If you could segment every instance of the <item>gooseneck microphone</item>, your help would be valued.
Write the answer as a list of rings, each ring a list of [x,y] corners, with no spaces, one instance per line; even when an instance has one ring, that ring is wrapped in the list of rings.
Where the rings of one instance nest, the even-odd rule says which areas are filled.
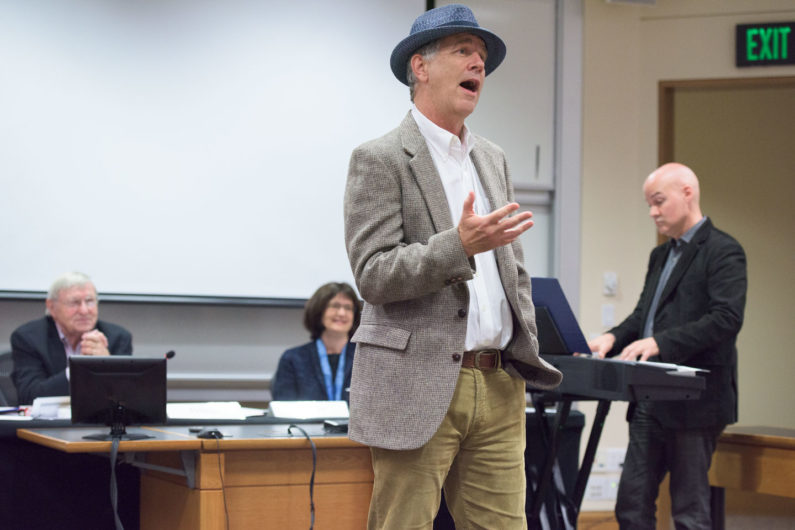
[[[171,359],[175,356],[175,352],[174,350],[170,350],[165,354],[165,358],[167,359]]]

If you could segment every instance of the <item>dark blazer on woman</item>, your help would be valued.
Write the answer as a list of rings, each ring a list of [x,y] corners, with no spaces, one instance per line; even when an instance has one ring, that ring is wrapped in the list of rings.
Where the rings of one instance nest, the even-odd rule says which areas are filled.
[[[271,387],[272,399],[288,401],[293,400],[328,400],[324,379],[318,356],[318,352],[315,340],[303,345],[285,351],[282,355]],[[348,392],[351,382],[351,375],[355,350],[355,344],[349,342],[346,346],[345,374],[342,399],[349,401]]]
[[[724,426],[737,421],[737,358],[736,339],[743,321],[747,284],[745,253],[739,243],[729,235],[716,229],[708,218],[685,247],[661,295],[654,318],[653,335],[661,353],[650,360],[679,364],[706,369],[706,389],[698,401],[658,401],[651,403],[652,414],[667,428],[703,428]],[[652,251],[641,297],[634,311],[625,321],[610,331],[617,338],[610,355],[617,354],[630,343],[640,338],[657,284],[671,246],[670,242],[658,246]]]
[[[51,396],[67,396],[70,392],[65,370],[67,365],[66,354],[54,321],[49,315],[25,324],[16,329],[11,336],[12,355],[14,363],[12,378],[16,387],[20,404],[31,404],[36,397]],[[104,334],[108,341],[108,349],[111,355],[132,355],[132,335],[120,326],[98,320],[96,328]]]

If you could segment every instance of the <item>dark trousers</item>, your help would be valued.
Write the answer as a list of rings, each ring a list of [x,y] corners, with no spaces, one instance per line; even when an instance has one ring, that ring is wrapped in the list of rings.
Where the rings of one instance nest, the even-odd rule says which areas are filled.
[[[666,472],[670,472],[670,493],[672,504],[672,514],[676,529],[710,529],[710,491],[708,472],[717,439],[724,427],[696,429],[676,429],[664,428],[648,412],[648,406],[642,402],[637,404],[629,425],[629,443],[617,493],[616,516],[622,530],[654,530],[656,526],[656,500],[660,484]]]

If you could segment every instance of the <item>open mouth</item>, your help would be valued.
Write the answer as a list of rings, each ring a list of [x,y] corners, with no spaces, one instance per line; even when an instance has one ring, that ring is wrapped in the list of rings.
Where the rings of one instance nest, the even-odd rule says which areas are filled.
[[[476,80],[467,80],[460,83],[461,87],[470,92],[475,93],[476,93],[479,87],[479,82]]]

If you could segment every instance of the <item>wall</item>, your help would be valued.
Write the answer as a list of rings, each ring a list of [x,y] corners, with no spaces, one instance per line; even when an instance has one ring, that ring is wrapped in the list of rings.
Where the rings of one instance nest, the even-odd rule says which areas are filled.
[[[793,20],[795,9],[790,0],[703,0],[696,2],[685,0],[658,0],[652,7],[589,0],[584,5],[582,228],[582,249],[580,322],[586,336],[594,336],[605,330],[601,317],[602,305],[607,304],[614,306],[616,323],[621,321],[633,309],[641,290],[650,249],[656,244],[656,234],[640,190],[643,180],[658,164],[657,85],[663,80],[795,75],[795,67],[773,67],[737,70],[734,66],[734,26],[739,23]],[[601,447],[625,447],[627,440],[624,405],[614,403],[605,426]],[[602,274],[606,271],[616,271],[619,280],[617,297],[605,297],[602,293]],[[763,388],[744,389],[740,402],[764,399]],[[585,405],[580,408],[592,418],[592,407]],[[612,509],[610,502],[591,506]],[[759,358],[763,363],[765,351],[754,351]]]

